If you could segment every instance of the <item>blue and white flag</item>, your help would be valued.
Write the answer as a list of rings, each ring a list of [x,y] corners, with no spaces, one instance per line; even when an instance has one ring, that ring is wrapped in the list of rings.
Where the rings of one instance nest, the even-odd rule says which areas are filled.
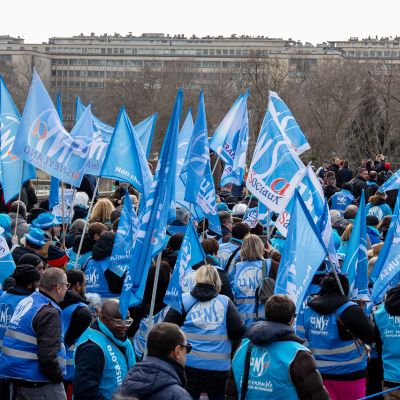
[[[142,121],[135,125],[134,128],[141,143],[143,149],[147,158],[149,157],[155,128],[158,113],[154,113],[154,114]]]
[[[375,304],[379,304],[382,300],[388,288],[399,283],[400,261],[400,195],[398,195],[395,208],[390,225],[389,230],[386,236],[384,244],[379,253],[378,258],[371,273],[370,278],[373,283],[372,299]]]
[[[292,218],[289,227],[276,282],[275,290],[275,294],[286,294],[293,300],[296,305],[296,311],[299,312],[305,295],[310,284],[316,272],[324,259],[326,254],[326,250],[315,225],[300,194],[296,190],[295,195],[295,199],[291,213]]]
[[[2,290],[2,286],[5,279],[9,277],[14,271],[16,267],[5,238],[1,233],[0,235],[0,290]]]
[[[120,277],[124,275],[128,268],[131,258],[139,228],[139,221],[127,190],[125,190],[125,196],[121,215],[119,220],[117,234],[116,232],[115,240],[110,261],[109,269]]]
[[[283,101],[278,95],[278,94],[272,91],[269,91],[269,95],[270,101],[272,101],[276,110],[277,117],[278,119],[285,137],[294,149],[298,155],[302,154],[302,153],[307,150],[311,148],[305,136],[287,105]]]
[[[164,304],[169,305],[180,313],[182,313],[182,292],[183,280],[186,273],[189,270],[196,264],[200,262],[206,258],[198,236],[192,220],[190,220],[187,227],[186,233],[181,246],[175,266],[174,271],[171,277],[164,299]]]
[[[243,222],[247,224],[251,229],[256,227],[258,222],[259,212],[258,205],[257,207],[251,208],[247,208],[243,218]]]
[[[270,98],[259,136],[257,142],[246,182],[246,186],[251,194],[267,206],[269,210],[278,213],[282,212],[304,174],[305,167],[292,147],[287,142],[286,135],[281,127],[275,107],[271,98]]]
[[[166,229],[168,221],[175,219],[175,215],[171,215],[171,210],[175,210],[175,184],[179,123],[181,111],[183,91],[179,89],[175,102],[173,110],[160,153],[157,167],[148,200],[143,210],[139,216],[140,226],[136,242],[124,283],[120,299],[120,305],[121,315],[125,318],[129,306],[140,304],[142,300],[146,284],[149,269],[152,258],[160,251],[166,243]]]
[[[266,206],[263,203],[259,202],[258,205],[258,219],[261,224],[265,225],[269,225],[271,218],[270,213]]]
[[[341,270],[341,272],[347,275],[348,277],[350,288],[350,299],[369,301],[368,290],[368,271],[367,267],[368,263],[367,248],[366,214],[365,205],[365,197],[362,193],[358,210],[353,226],[351,236],[348,244],[345,258]]]
[[[396,190],[400,189],[400,170],[398,170],[385,182],[379,187],[378,191],[381,193],[383,193],[390,190]]]
[[[109,144],[105,158],[100,172],[100,176],[128,182],[140,192],[142,193],[146,202],[148,200],[152,181],[152,176],[144,153],[136,133],[124,107],[122,107],[119,114],[113,135]]]
[[[13,149],[15,139],[19,126],[21,117],[14,103],[2,77],[0,75],[0,161],[0,178],[3,190],[5,203],[7,203],[18,195],[24,182],[36,178],[36,171],[34,167],[15,155]]]
[[[70,135],[63,127],[61,121],[51,100],[36,71],[34,71],[32,82],[14,145],[13,152],[24,160],[47,173],[73,186],[79,187],[83,177],[93,135],[92,128],[92,118],[90,108],[86,110],[75,126]]]
[[[340,266],[338,258],[336,251],[332,229],[332,226],[328,203],[325,198],[325,203],[324,212],[322,216],[317,224],[317,228],[321,234],[322,240],[326,247],[328,252],[328,257],[334,268],[339,271],[340,270]]]

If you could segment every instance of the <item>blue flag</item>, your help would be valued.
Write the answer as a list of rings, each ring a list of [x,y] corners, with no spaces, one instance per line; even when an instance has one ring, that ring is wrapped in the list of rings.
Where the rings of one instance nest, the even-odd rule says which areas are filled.
[[[400,260],[400,195],[398,195],[395,208],[387,235],[384,244],[379,253],[378,258],[371,273],[370,278],[373,283],[372,298],[373,302],[377,304],[381,302],[388,288],[398,283],[400,270],[399,266]]]
[[[151,189],[149,197],[143,210],[139,215],[140,223],[140,227],[129,267],[125,279],[120,299],[120,308],[122,316],[126,316],[128,307],[134,305],[140,304],[142,300],[146,284],[149,267],[153,256],[162,249],[165,243],[167,222],[175,218],[170,214],[173,207],[175,210],[175,183],[178,136],[183,92],[179,89],[175,102],[174,107],[160,153],[157,167]]]
[[[275,107],[271,97],[268,102],[268,106],[254,152],[253,157],[246,182],[246,186],[251,193],[267,206],[269,210],[279,213],[283,210],[303,176],[305,167],[292,147],[288,143],[286,139],[286,135],[281,127]]]
[[[36,171],[34,167],[15,155],[13,149],[15,139],[20,123],[21,118],[2,77],[0,75],[0,152],[1,156],[0,169],[0,177],[3,190],[5,203],[7,203],[18,195],[21,189],[22,184],[28,180],[36,178]]]
[[[298,155],[302,154],[302,153],[307,150],[311,148],[305,136],[287,105],[283,101],[278,95],[278,94],[272,91],[269,91],[270,100],[273,102],[277,113],[277,116],[283,132],[288,142],[294,149]]]
[[[5,279],[9,277],[14,271],[16,267],[11,254],[5,238],[1,233],[0,236],[0,290],[2,290],[2,286]]]
[[[398,170],[385,182],[379,187],[378,191],[381,193],[383,193],[390,190],[400,189],[400,170]]]
[[[362,193],[358,210],[353,226],[351,236],[348,244],[345,258],[341,269],[342,273],[347,274],[349,280],[350,290],[350,296],[352,299],[369,301],[368,290],[368,271],[367,267],[368,263],[367,248],[366,214],[365,205],[365,195]]]
[[[100,176],[128,182],[140,192],[142,193],[145,201],[149,198],[150,189],[152,182],[152,176],[143,149],[124,107],[122,107],[119,114],[113,135],[109,144],[105,158],[100,172]]]
[[[135,125],[134,128],[141,143],[143,149],[147,158],[149,157],[155,128],[158,113],[156,113]]]
[[[195,228],[194,227],[192,220],[190,220],[187,227],[186,233],[181,246],[175,266],[174,271],[171,277],[164,299],[165,304],[169,305],[180,313],[182,313],[181,303],[182,305],[182,289],[185,273],[195,265],[205,259],[205,255]]]
[[[295,199],[291,213],[291,222],[289,225],[286,241],[281,260],[275,287],[275,294],[286,294],[293,300],[296,305],[296,310],[298,313],[302,304],[304,297],[311,282],[326,254],[326,250],[315,225],[300,194],[296,190],[295,195]]]
[[[247,208],[247,209],[243,217],[243,222],[249,225],[250,228],[255,228],[258,222],[259,210],[258,205],[257,207],[251,208]]]
[[[119,220],[117,234],[116,232],[115,240],[110,261],[109,269],[120,277],[122,277],[128,268],[138,232],[139,228],[139,221],[127,190],[125,190],[125,196],[121,215]]]
[[[60,119],[61,123],[64,124],[64,122],[62,108],[61,94],[58,92],[57,91],[56,98],[56,109]]]
[[[56,177],[65,182],[77,187],[81,184],[92,139],[92,120],[90,108],[86,110],[70,134],[63,127],[61,121],[51,100],[36,71],[34,71],[32,82],[19,128],[15,140],[13,152],[18,156],[52,176]]]

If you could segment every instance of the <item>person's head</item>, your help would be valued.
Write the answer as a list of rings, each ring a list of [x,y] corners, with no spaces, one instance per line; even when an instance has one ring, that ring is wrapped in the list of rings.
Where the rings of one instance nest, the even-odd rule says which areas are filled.
[[[369,180],[372,181],[376,181],[377,179],[377,172],[373,170],[372,169],[369,173]]]
[[[118,225],[119,225],[120,218],[116,218],[118,219],[114,220],[111,226],[111,231],[115,233],[117,233],[118,229]]]
[[[372,215],[367,215],[366,220],[366,225],[368,226],[372,226],[376,228],[379,226],[379,220],[376,216]]]
[[[147,339],[147,344],[148,356],[156,357],[166,359],[164,358],[169,358],[184,366],[186,362],[186,355],[191,349],[191,345],[187,342],[184,334],[180,328],[175,324],[166,322],[162,322],[154,325],[149,331]]]
[[[349,164],[347,160],[343,160],[343,166],[344,168],[348,168],[349,166]]]
[[[296,315],[296,307],[294,303],[289,296],[285,295],[278,294],[270,297],[265,304],[265,316],[267,321],[276,322],[282,323],[287,325],[292,326],[294,322]]]
[[[189,214],[187,210],[182,207],[178,206],[177,208],[176,206],[176,221],[178,221],[184,224],[187,224],[189,219]]]
[[[81,219],[77,219],[72,223],[70,231],[76,234],[81,234],[83,231],[85,223],[85,220]]]
[[[179,251],[181,247],[184,238],[184,234],[182,233],[177,233],[173,235],[172,235],[169,240],[167,246],[170,251],[173,252]]]
[[[328,180],[330,178],[335,177],[335,173],[332,171],[327,171],[325,174],[325,179]]]
[[[206,255],[211,255],[215,256],[218,254],[219,246],[219,245],[216,239],[210,238],[211,239],[206,239],[202,240],[201,244],[204,251]]]
[[[236,239],[243,240],[246,235],[250,232],[250,228],[247,224],[242,222],[237,222],[239,223],[235,223],[232,227],[231,234],[232,232],[232,237]]]
[[[240,252],[240,256],[242,261],[249,260],[264,260],[264,249],[265,251],[264,245],[261,239],[257,236],[253,234],[249,234],[244,237],[242,246]]]
[[[214,267],[210,265],[203,265],[203,266],[199,268],[196,272],[195,276],[195,280],[196,284],[207,284],[215,287],[216,291],[219,293],[221,289],[221,281],[218,273],[215,267]]]
[[[327,178],[327,185],[332,186],[336,186],[336,179],[334,175],[333,177],[331,177]]]
[[[235,205],[232,210],[232,215],[235,217],[243,218],[244,214],[245,214],[247,209],[247,205],[243,203],[239,203]]]
[[[358,207],[354,205],[350,205],[346,207],[344,214],[344,219],[349,220],[354,220],[356,216],[358,209]]]
[[[227,184],[221,187],[221,191],[225,191],[230,192],[232,191],[232,184]]]
[[[24,236],[25,240],[25,246],[32,249],[39,252],[48,241],[48,239],[43,230],[39,228],[31,228],[28,233],[27,232]]]
[[[114,206],[110,200],[106,198],[100,198],[96,203],[93,208],[90,220],[88,221],[91,223],[96,222],[107,223],[109,222],[111,218],[111,214],[114,209]]]
[[[329,272],[322,280],[320,284],[321,287],[320,294],[341,294],[340,288],[336,278],[334,272]],[[343,274],[338,273],[337,275],[345,296],[348,296],[349,292],[349,282],[347,276]]]
[[[26,218],[26,208],[25,204],[21,201],[17,200],[18,201],[14,201],[11,205],[10,212],[13,213],[17,213],[18,210],[18,215],[22,216],[25,220]]]
[[[339,211],[337,210],[330,210],[329,212],[332,224],[335,224],[341,217],[341,215]]]
[[[323,167],[324,169],[328,169],[330,166],[330,161],[326,160],[324,160],[323,163]]]
[[[76,206],[83,208],[88,208],[89,197],[86,192],[77,192],[75,195],[75,197],[72,204],[73,207]]]
[[[107,226],[102,223],[98,222],[94,222],[89,225],[88,232],[89,237],[93,240],[96,241],[100,238],[100,236],[106,232],[108,231]]]
[[[348,182],[342,184],[342,189],[346,190],[351,193],[352,193],[353,187],[352,189],[352,184]]]
[[[32,292],[38,287],[40,279],[41,279],[41,275],[37,269],[33,265],[25,264],[19,264],[15,269],[12,275],[13,278],[15,279],[16,285]]]
[[[85,275],[83,271],[74,269],[66,271],[67,279],[70,285],[70,289],[81,296],[84,296],[86,289],[86,279]]]
[[[367,169],[362,167],[358,171],[358,176],[363,179],[366,180],[368,179],[368,171]]]
[[[391,164],[387,162],[388,163],[384,163],[384,168],[387,172],[388,171],[391,169]]]
[[[42,275],[45,270],[47,266],[46,265],[43,261],[42,258],[35,254],[29,253],[25,253],[27,254],[24,254],[18,259],[17,266],[20,265],[27,264],[32,266]]]
[[[341,240],[344,242],[348,242],[350,239],[353,227],[353,224],[351,223],[349,223],[345,229],[341,237]]]
[[[233,223],[232,215],[230,212],[226,211],[222,211],[218,213],[220,221],[221,226],[227,227],[226,228],[230,231],[231,231]]]
[[[69,258],[65,251],[65,250],[53,245],[50,245],[48,249],[48,263],[49,267],[55,267],[60,268],[66,270],[66,267],[69,261]]]
[[[250,233],[254,234],[258,236],[260,236],[264,234],[264,229],[263,225],[259,222],[257,222],[256,226],[254,228],[250,228]]]
[[[109,329],[116,339],[123,340],[126,338],[126,333],[129,327],[133,321],[130,317],[126,318],[121,316],[120,309],[119,300],[115,299],[110,299],[105,301],[101,308],[99,319]]]
[[[110,220],[113,224],[115,221],[116,220],[120,218],[122,213],[122,208],[120,207],[118,207],[112,211],[110,219]]]
[[[339,167],[341,163],[341,162],[340,158],[336,157],[334,159],[334,164]]]
[[[66,274],[63,269],[57,268],[50,268],[45,270],[41,277],[39,284],[39,290],[50,296],[55,302],[60,303],[64,298],[66,292],[69,287],[69,285]]]
[[[386,193],[384,193],[377,191],[374,195],[369,198],[369,203],[374,204],[372,205],[377,205],[381,203],[382,201],[386,201],[387,197]]]

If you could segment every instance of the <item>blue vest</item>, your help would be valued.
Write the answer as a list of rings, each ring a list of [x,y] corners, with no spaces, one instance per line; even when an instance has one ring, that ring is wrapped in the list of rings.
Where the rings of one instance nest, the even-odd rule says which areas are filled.
[[[284,341],[280,342],[273,342],[265,346],[253,346],[251,353],[248,386],[246,400],[257,400],[261,399],[276,400],[288,399],[293,400],[298,399],[298,395],[290,377],[290,366],[298,351],[309,351],[305,346],[293,341]],[[236,352],[232,362],[232,368],[238,393],[241,393],[242,378],[244,374],[244,366],[249,339],[244,339],[240,347]]]
[[[400,334],[400,316],[391,316],[386,310],[384,304],[381,304],[378,308],[374,316],[376,324],[379,330],[382,343],[382,358],[384,374],[384,379],[391,382],[400,382],[400,348],[399,344]]]
[[[49,382],[48,378],[40,371],[37,353],[38,349],[36,334],[32,327],[32,322],[36,315],[42,307],[50,304],[59,311],[61,317],[61,310],[55,302],[38,292],[34,292],[33,294],[20,301],[17,306],[10,321],[4,337],[2,351],[0,355],[0,377],[19,379],[36,382]],[[61,347],[58,357],[60,367],[65,375],[65,359],[66,355],[62,337],[60,337]]]
[[[2,345],[3,339],[10,320],[18,303],[27,296],[25,295],[16,295],[5,292],[3,292],[0,297],[0,350]]]
[[[87,307],[86,303],[78,302],[80,303],[73,304],[69,306],[62,310],[63,330],[64,338],[68,330],[71,322],[73,312],[79,307]],[[72,381],[74,376],[75,366],[74,368],[73,356],[75,345],[73,344],[66,349],[66,368],[65,381]]]
[[[308,342],[308,346],[313,353],[319,370],[323,374],[340,375],[365,370],[366,366],[367,358],[362,345],[358,348],[353,340],[342,341],[339,337],[339,331],[337,325],[337,319],[347,308],[356,304],[356,303],[349,301],[339,307],[334,313],[327,315],[322,315],[307,306],[304,312],[304,326],[305,336]]]
[[[219,246],[218,255],[220,261],[220,265],[221,269],[225,270],[226,266],[227,263],[232,253],[242,245],[238,242],[232,242],[230,241],[226,243],[223,243]],[[240,251],[237,251],[235,256],[230,265],[229,271],[230,270],[234,263],[235,265],[235,261],[240,255]]]
[[[69,261],[67,265],[67,270],[74,269],[75,267],[76,258],[77,254],[74,252],[72,248],[66,250],[66,252],[69,258]],[[88,252],[80,255],[77,266],[76,268],[80,270],[82,269],[85,264],[92,255],[92,250]]]
[[[85,331],[81,336],[76,343],[75,353],[80,346],[90,340],[91,341],[96,344],[102,349],[105,361],[103,372],[99,385],[99,390],[102,396],[107,399],[111,399],[114,393],[122,383],[130,368],[134,363],[132,365],[128,365],[127,359],[115,343],[104,335],[103,333],[89,327]],[[131,352],[133,357],[133,348],[129,339],[127,339],[128,346],[126,350]]]
[[[341,216],[343,216],[346,208],[354,201],[354,196],[348,191],[343,189],[339,192],[338,192],[331,196],[331,208],[332,210],[336,210],[340,212]]]
[[[96,260],[90,259],[84,271],[86,278],[86,293],[95,293],[99,295],[102,299],[113,298],[119,298],[119,295],[114,293],[110,292],[107,281],[104,274],[109,267],[110,263],[110,257],[107,257],[101,260]]]
[[[250,260],[248,261],[243,261],[236,264],[236,271],[233,282],[233,287],[232,287],[235,298],[235,302],[240,316],[247,328],[256,320],[255,297],[256,290],[258,287],[262,279],[262,270],[263,260]],[[265,308],[264,304],[259,304],[259,317],[263,318],[265,314]],[[271,260],[265,260],[266,266],[266,277],[268,276],[271,264]]]
[[[193,345],[193,349],[187,356],[186,366],[201,369],[217,371],[228,371],[230,368],[231,343],[227,335],[227,311],[229,298],[223,295],[219,295],[211,300],[200,302],[195,298],[189,294],[184,294],[182,300],[185,311],[189,310],[182,328],[188,341]]]
[[[374,205],[370,203],[369,202],[366,206],[366,215],[372,215],[378,218],[380,221],[386,216],[392,215],[392,211],[389,205],[385,203],[384,203],[380,205]]]

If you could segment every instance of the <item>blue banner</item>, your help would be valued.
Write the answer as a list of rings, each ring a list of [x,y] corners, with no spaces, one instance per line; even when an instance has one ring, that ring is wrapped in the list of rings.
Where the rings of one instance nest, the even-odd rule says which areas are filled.
[[[187,227],[186,233],[181,246],[173,273],[170,280],[164,299],[164,304],[169,305],[180,313],[182,313],[182,292],[183,280],[186,272],[192,268],[196,264],[205,259],[205,255],[195,228],[194,227],[192,220],[190,220]]]
[[[247,208],[243,218],[243,222],[249,225],[250,228],[255,228],[258,222],[259,211],[258,206],[257,207],[251,208]]]
[[[378,191],[381,193],[383,193],[390,190],[396,190],[400,189],[400,170],[398,170],[385,182],[379,187]]]
[[[92,139],[92,118],[90,108],[86,110],[75,126],[70,134],[64,129],[54,106],[36,71],[34,71],[32,82],[18,132],[16,136],[13,151],[18,156],[46,173],[74,186],[79,187],[83,177]]]
[[[19,128],[21,117],[14,103],[2,77],[0,75],[0,152],[1,156],[0,169],[0,178],[3,190],[5,204],[17,197],[21,189],[22,184],[28,180],[36,178],[36,171],[34,167],[15,155],[13,149],[15,138]]]
[[[5,238],[1,233],[0,235],[0,290],[2,290],[2,286],[5,279],[9,277],[14,271],[16,267]]]
[[[156,113],[135,125],[134,128],[141,143],[143,149],[147,158],[149,157],[155,128],[158,113]]]

